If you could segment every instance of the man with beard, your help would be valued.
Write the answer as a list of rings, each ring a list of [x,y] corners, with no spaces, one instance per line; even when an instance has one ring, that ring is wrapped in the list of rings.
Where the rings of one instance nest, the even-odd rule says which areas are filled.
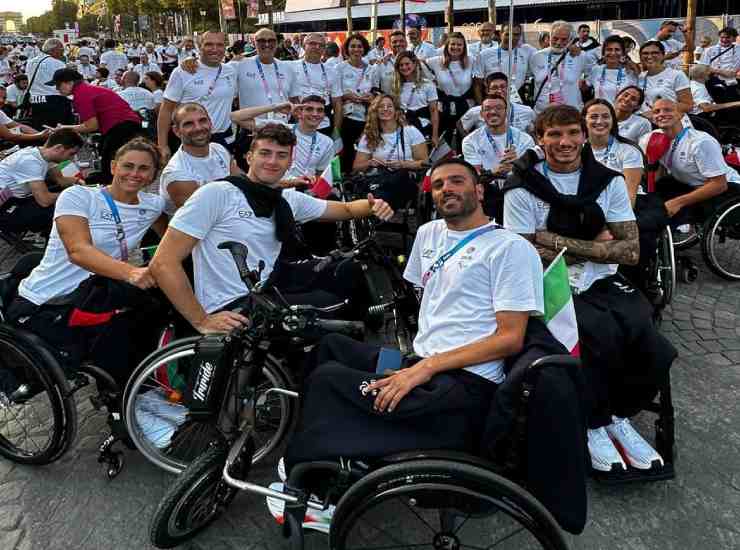
[[[378,60],[379,70],[375,71],[374,75],[373,88],[380,89],[383,93],[392,94],[395,75],[395,62],[398,55],[407,50],[407,43],[406,36],[402,30],[395,30],[390,35],[391,52],[387,53],[384,58]]]
[[[218,181],[238,171],[228,151],[221,144],[211,143],[212,131],[212,124],[206,109],[198,103],[191,102],[178,105],[173,114],[172,130],[181,142],[181,146],[168,162],[160,177],[160,194],[165,200],[165,213],[171,217],[199,187],[209,182]]]
[[[625,471],[627,467],[648,470],[663,463],[663,459],[632,427],[628,419],[655,396],[656,387],[665,381],[677,351],[658,331],[652,320],[652,307],[643,295],[617,272],[619,265],[636,265],[640,254],[637,225],[623,176],[598,162],[590,147],[583,147],[586,140],[581,113],[570,105],[548,107],[535,121],[537,142],[544,153],[544,158],[530,150],[515,162],[505,190],[503,219],[506,228],[521,235],[534,244],[545,264],[555,259],[564,249],[577,318],[580,349],[587,389],[591,397],[589,417],[588,442],[592,468],[598,472],[613,473]],[[614,441],[618,442],[621,452],[617,450]]]
[[[532,245],[524,239],[492,223],[481,208],[483,190],[474,167],[458,158],[438,162],[431,171],[432,196],[439,218],[420,227],[403,277],[424,291],[419,312],[419,330],[414,340],[415,364],[399,370],[401,358],[385,349],[335,334],[325,337],[319,346],[316,365],[309,365],[303,393],[303,417],[284,456],[287,469],[300,462],[343,458],[367,460],[409,450],[439,449],[468,450],[478,441],[495,391],[505,378],[503,360],[521,351],[529,318],[543,311],[542,265]]]

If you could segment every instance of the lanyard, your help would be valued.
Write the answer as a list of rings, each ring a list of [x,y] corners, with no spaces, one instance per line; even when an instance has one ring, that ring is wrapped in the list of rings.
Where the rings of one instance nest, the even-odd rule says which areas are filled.
[[[549,166],[547,162],[543,162],[543,174],[545,178],[548,178],[549,176]],[[580,173],[580,168],[576,171],[579,173]]]
[[[600,161],[602,164],[607,165],[609,154],[615,140],[613,135],[610,135],[609,137],[607,146],[605,152],[601,158]]]
[[[326,93],[330,96],[329,91],[329,86],[327,74],[324,66],[322,63],[318,63],[322,73],[322,77],[324,81],[325,89]],[[302,64],[303,69],[309,88],[315,89],[311,80],[306,61],[303,61]]]
[[[558,86],[560,91],[562,91],[563,82],[565,78],[565,59],[560,63],[556,70],[558,77]],[[553,55],[552,51],[548,53],[548,67],[551,73],[551,74],[555,74],[552,70],[552,59]],[[552,92],[553,89],[552,78],[550,78],[548,83]],[[566,59],[568,54],[566,52]]]
[[[391,160],[394,154],[396,154],[400,141],[401,137],[401,133],[404,129],[401,127],[399,127],[396,132],[396,139],[395,143],[388,156],[387,161]],[[401,152],[399,151],[396,156],[397,156],[397,160],[401,160]],[[403,157],[405,160],[405,149],[403,152]]]
[[[128,245],[127,245],[125,232],[117,206],[114,200],[107,189],[103,188],[101,192],[111,211],[116,227],[116,239],[119,244],[121,255],[121,261],[126,262],[128,261]]]
[[[273,104],[273,97],[266,79],[265,73],[261,63],[258,58],[255,58],[256,65],[268,100],[268,103]],[[273,65],[275,70],[276,80],[279,95],[278,99],[282,100],[284,96],[282,86],[280,79],[280,75],[276,61],[273,61]]]
[[[517,68],[518,56],[518,52],[516,47],[513,51],[514,53],[514,61],[513,59],[511,74],[508,75],[510,80],[516,80]],[[502,65],[502,49],[500,46],[497,51],[498,59],[498,64],[501,72],[505,72]],[[548,65],[550,65],[550,58],[548,58]]]
[[[494,152],[498,159],[502,157],[505,151],[500,151],[495,139],[491,134],[487,127],[485,130],[485,134]],[[513,133],[510,126],[506,133],[506,143],[513,146]]]
[[[314,131],[311,136],[311,144],[307,156],[304,167],[307,172],[310,168],[310,164],[313,154],[315,147],[316,149],[317,139],[317,133],[318,132]],[[295,159],[297,152],[297,145],[293,151],[293,161],[295,164]],[[296,133],[300,132],[296,124],[294,128],[294,132]]]
[[[411,109],[411,101],[413,98],[417,90],[417,85],[413,84],[411,91],[406,101],[402,99],[401,100],[401,104],[402,108],[409,109]]]
[[[360,93],[360,87],[363,80],[368,69],[369,65],[363,63],[363,68],[361,73],[359,77],[356,82],[355,87],[357,93]]]
[[[671,145],[670,151],[666,160],[666,164],[669,171],[670,171],[672,166],[673,160],[673,156],[681,140],[686,134],[688,131],[688,127],[684,127],[678,135],[674,139]]]
[[[426,286],[430,278],[445,265],[446,262],[454,256],[457,252],[479,236],[499,228],[500,227],[494,224],[490,224],[476,230],[461,240],[451,249],[440,256],[429,268],[422,276],[422,286]]]
[[[604,97],[603,89],[606,79],[606,75],[607,69],[606,65],[603,66],[601,75],[599,83],[599,89],[596,97]],[[616,91],[618,94],[624,75],[624,70],[622,66],[618,70],[616,86]]]
[[[210,85],[205,95],[201,98],[201,102],[207,100],[212,94],[214,90],[223,68],[223,64],[219,64],[219,67],[216,75],[213,81]]]

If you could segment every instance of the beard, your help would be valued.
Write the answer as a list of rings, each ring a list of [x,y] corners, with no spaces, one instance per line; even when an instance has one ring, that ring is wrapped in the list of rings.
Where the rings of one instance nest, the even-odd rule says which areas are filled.
[[[442,193],[435,201],[435,206],[440,216],[446,220],[450,220],[464,218],[472,214],[478,207],[479,201],[475,192],[467,192],[462,194],[452,193]],[[455,199],[448,202],[449,199]]]

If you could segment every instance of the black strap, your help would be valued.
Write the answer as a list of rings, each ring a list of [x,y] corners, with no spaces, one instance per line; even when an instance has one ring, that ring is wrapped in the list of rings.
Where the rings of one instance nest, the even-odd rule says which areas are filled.
[[[545,86],[550,79],[551,75],[557,70],[559,66],[565,58],[568,53],[569,44],[559,58],[556,63],[553,67],[551,67],[550,71],[540,86],[540,87],[535,96],[532,106],[533,108],[536,104]]]
[[[713,57],[709,60],[709,64],[713,63],[712,62],[726,53],[731,50],[734,49],[735,45],[733,44]]]
[[[25,111],[29,108],[31,101],[31,92],[32,86],[34,82],[39,69],[43,62],[50,58],[52,56],[48,55],[44,58],[37,64],[29,84],[21,106],[20,107],[21,110]]]

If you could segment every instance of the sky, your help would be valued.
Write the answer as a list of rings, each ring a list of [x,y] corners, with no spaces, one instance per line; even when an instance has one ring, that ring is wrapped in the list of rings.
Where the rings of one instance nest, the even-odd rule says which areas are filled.
[[[9,11],[20,11],[25,19],[39,15],[51,9],[52,0],[23,0],[22,2],[18,2],[17,7],[15,6]]]

